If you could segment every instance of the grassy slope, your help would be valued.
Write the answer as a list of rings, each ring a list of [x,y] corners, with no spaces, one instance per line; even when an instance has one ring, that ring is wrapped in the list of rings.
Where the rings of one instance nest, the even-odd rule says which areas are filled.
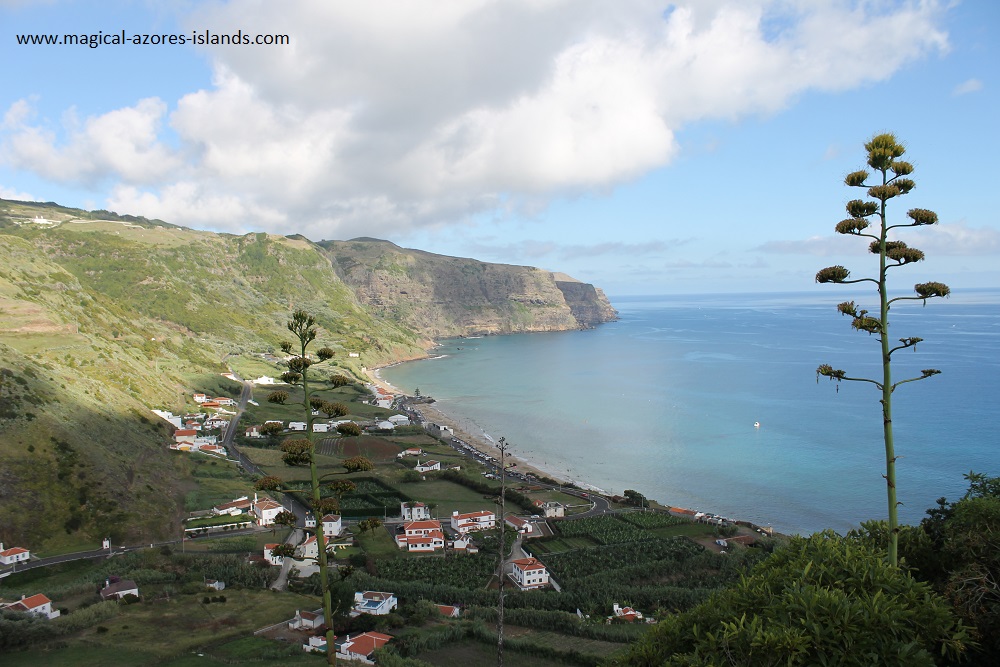
[[[115,539],[148,539],[174,533],[183,508],[184,464],[166,450],[167,426],[147,411],[151,406],[181,411],[186,395],[217,378],[227,355],[278,347],[290,309],[303,307],[315,313],[324,329],[322,340],[342,353],[336,357],[347,367],[346,349],[362,353],[352,364],[372,364],[421,352],[417,335],[367,314],[333,272],[328,260],[307,243],[259,234],[234,237],[152,225],[138,226],[108,222],[66,223],[56,228],[0,227],[0,457],[0,540],[10,544],[26,544],[41,553],[63,550],[65,543],[87,544],[109,534]],[[49,219],[72,219],[76,211],[49,207],[41,212]],[[0,217],[27,210],[0,201]]]

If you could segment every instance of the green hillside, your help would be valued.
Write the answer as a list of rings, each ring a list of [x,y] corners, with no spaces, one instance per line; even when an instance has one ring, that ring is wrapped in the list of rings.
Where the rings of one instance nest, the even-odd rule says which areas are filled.
[[[144,540],[177,535],[185,494],[191,490],[187,461],[166,449],[171,428],[149,411],[154,407],[183,413],[194,390],[236,396],[240,387],[220,377],[225,370],[276,375],[281,371],[260,356],[280,349],[290,311],[302,308],[313,314],[322,328],[321,341],[337,351],[333,361],[344,374],[361,378],[361,368],[422,356],[434,337],[473,332],[537,331],[575,328],[613,319],[615,313],[599,290],[532,267],[505,266],[414,251],[373,239],[315,244],[299,235],[284,237],[255,233],[240,236],[202,232],[136,216],[68,208],[53,204],[0,200],[0,458],[0,542],[33,544],[33,550],[51,552],[104,538]]]

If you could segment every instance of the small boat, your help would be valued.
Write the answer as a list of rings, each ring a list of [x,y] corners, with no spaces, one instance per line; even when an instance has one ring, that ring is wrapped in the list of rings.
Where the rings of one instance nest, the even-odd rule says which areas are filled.
[[[758,421],[754,422],[754,428],[760,428],[760,423],[761,422]]]

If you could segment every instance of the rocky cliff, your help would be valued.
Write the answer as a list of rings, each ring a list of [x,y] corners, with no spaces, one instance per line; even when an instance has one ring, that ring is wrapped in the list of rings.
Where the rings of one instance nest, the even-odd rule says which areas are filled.
[[[347,241],[326,241],[322,243],[339,276],[355,293],[359,301],[375,314],[394,320],[431,338],[460,335],[493,334],[562,330],[587,327],[615,319],[617,314],[601,291],[568,277],[527,266],[502,265],[402,248],[388,241],[364,238]]]

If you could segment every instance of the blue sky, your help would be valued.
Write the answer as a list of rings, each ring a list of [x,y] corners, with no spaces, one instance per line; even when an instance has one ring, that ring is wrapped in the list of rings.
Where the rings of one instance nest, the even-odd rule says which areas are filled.
[[[842,263],[861,276],[873,266],[862,241],[832,234],[855,191],[842,185],[843,175],[863,165],[863,142],[875,132],[892,131],[906,143],[918,187],[889,210],[901,216],[911,206],[939,212],[941,225],[899,235],[928,254],[926,262],[897,272],[899,287],[934,279],[962,288],[1000,286],[1000,220],[993,205],[1000,145],[997,65],[1000,61],[1000,3],[982,1],[696,0],[670,3],[641,0],[441,0],[344,3],[329,2],[0,0],[0,60],[5,66],[0,98],[0,197],[41,200],[161,218],[172,223],[223,232],[301,233],[315,240],[373,236],[429,251],[563,271],[615,294],[830,290],[813,284],[816,269]],[[18,45],[16,34],[118,34],[288,34],[283,46],[103,45]]]

